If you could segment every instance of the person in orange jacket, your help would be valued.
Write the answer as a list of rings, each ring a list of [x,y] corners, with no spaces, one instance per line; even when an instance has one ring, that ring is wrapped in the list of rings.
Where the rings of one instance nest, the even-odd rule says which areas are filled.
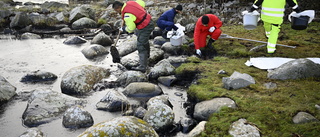
[[[202,16],[197,20],[196,25],[194,31],[194,45],[196,52],[196,54],[200,56],[201,57],[207,57],[212,58],[212,57],[217,55],[217,53],[213,46],[212,45],[213,42],[218,39],[222,32],[220,29],[223,23],[222,22],[218,17],[212,14],[206,14]],[[206,45],[206,40],[208,35],[210,36],[209,40],[208,41]]]

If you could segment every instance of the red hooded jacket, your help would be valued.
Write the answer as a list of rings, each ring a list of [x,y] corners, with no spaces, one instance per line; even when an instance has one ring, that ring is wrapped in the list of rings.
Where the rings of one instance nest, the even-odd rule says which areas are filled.
[[[209,17],[209,21],[207,26],[202,25],[202,16],[197,20],[194,32],[194,39],[195,49],[197,49],[202,48],[206,46],[206,39],[207,35],[211,35],[212,38],[216,40],[218,39],[221,33],[220,27],[221,27],[223,23],[222,23],[218,17],[212,14],[206,14],[204,15]],[[217,29],[213,32],[209,32],[210,27],[211,27],[213,26]],[[215,34],[216,33],[218,34]]]
[[[136,2],[134,1],[128,1],[126,4],[126,5],[122,11],[122,18],[124,18],[124,14],[126,13],[130,13],[136,16],[136,20],[135,22],[137,26],[136,27],[137,29],[141,29],[146,27],[149,23],[151,19],[151,15],[147,13],[143,7]]]

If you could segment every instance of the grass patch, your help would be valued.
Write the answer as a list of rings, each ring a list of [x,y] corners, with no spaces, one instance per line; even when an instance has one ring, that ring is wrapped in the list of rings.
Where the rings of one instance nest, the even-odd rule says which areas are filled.
[[[198,77],[199,79],[189,87],[188,94],[191,98],[195,98],[199,101],[208,100],[217,97],[228,97],[232,99],[236,102],[238,109],[232,109],[224,108],[218,113],[212,114],[206,125],[205,131],[199,136],[230,136],[228,132],[231,124],[241,118],[245,118],[252,124],[259,128],[262,136],[270,136],[274,137],[299,135],[300,136],[311,137],[320,135],[320,123],[313,122],[302,124],[294,124],[292,119],[298,112],[302,111],[310,113],[315,117],[320,120],[320,111],[315,108],[315,104],[320,104],[320,96],[319,92],[320,78],[313,78],[294,80],[273,80],[267,78],[267,71],[252,67],[247,67],[244,63],[251,57],[280,57],[297,58],[320,57],[320,33],[319,29],[320,23],[314,22],[309,24],[307,30],[292,30],[289,23],[283,24],[278,43],[298,47],[294,48],[283,47],[277,46],[277,52],[273,55],[266,54],[266,46],[257,51],[249,52],[251,48],[261,45],[261,43],[250,42],[241,40],[227,39],[220,39],[215,42],[214,45],[220,55],[212,60],[198,60],[194,58],[189,59],[190,63],[183,64],[177,69],[176,73],[182,73],[186,71],[192,72],[197,71],[201,72]],[[248,87],[235,90],[228,90],[223,87],[222,78],[230,76],[235,71],[251,75],[257,83]],[[262,41],[266,41],[262,24],[253,30],[246,30],[241,26],[226,26],[222,27],[222,32],[231,36]],[[268,89],[263,85],[269,82],[277,83],[277,88],[273,89]],[[224,70],[228,74],[217,74],[219,70]]]

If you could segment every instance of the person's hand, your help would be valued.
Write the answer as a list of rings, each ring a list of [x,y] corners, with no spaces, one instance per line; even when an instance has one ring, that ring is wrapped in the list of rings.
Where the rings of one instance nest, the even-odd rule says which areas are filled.
[[[252,11],[257,10],[256,8],[252,6],[250,10],[250,12],[254,12]]]
[[[197,53],[200,57],[202,54],[200,49],[196,49],[196,55]]]
[[[129,33],[125,30],[126,26],[124,26],[118,29],[123,33]]]
[[[301,11],[302,10],[298,7],[295,9],[292,10],[296,12],[296,13],[300,13]]]
[[[214,26],[210,28],[209,31],[210,32],[214,32],[215,28]]]

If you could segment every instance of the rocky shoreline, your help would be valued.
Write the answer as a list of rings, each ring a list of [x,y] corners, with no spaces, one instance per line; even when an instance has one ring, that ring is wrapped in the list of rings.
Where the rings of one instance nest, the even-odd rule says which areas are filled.
[[[236,108],[235,102],[229,98],[216,98],[198,103],[195,98],[192,103],[184,102],[189,116],[183,117],[179,124],[174,122],[174,115],[169,97],[162,91],[157,82],[169,87],[174,86],[188,87],[194,80],[198,72],[190,73],[178,76],[174,72],[180,64],[188,62],[187,58],[192,55],[192,51],[184,49],[180,46],[172,46],[169,41],[155,35],[150,36],[151,50],[149,70],[145,73],[129,70],[138,65],[138,58],[136,48],[136,35],[122,35],[123,39],[117,46],[121,57],[121,63],[116,64],[117,70],[90,65],[76,66],[65,72],[61,79],[61,92],[48,89],[35,89],[27,95],[28,105],[22,117],[24,126],[35,127],[63,116],[63,126],[67,128],[89,128],[79,136],[86,136],[102,134],[118,136],[172,136],[181,131],[187,136],[195,136],[204,130],[204,123],[212,113],[217,112],[223,107]],[[67,45],[80,45],[89,41],[91,45],[81,51],[87,60],[102,61],[109,53],[109,48],[114,42],[114,37],[117,33],[120,22],[119,18],[107,2],[102,2],[98,8],[93,5],[78,5],[70,7],[69,5],[55,2],[48,2],[41,4],[25,3],[27,12],[18,12],[3,8],[1,14],[3,34],[15,36],[14,38],[23,40],[28,39],[57,38],[67,38],[63,43]],[[193,32],[195,20],[204,13],[211,12],[221,17],[225,24],[241,24],[242,18],[240,11],[244,11],[247,7],[239,7],[238,1],[231,1],[222,5],[214,3],[204,7],[202,3],[183,3],[184,13],[176,18],[176,22],[186,27],[186,35],[184,39],[184,44],[188,44]],[[97,109],[112,112],[121,112],[123,116],[98,124],[93,122],[90,113],[82,108],[87,102],[80,97],[89,95],[94,91],[100,91],[112,88],[118,90],[108,92],[96,105]],[[148,1],[146,5],[148,11],[153,17],[153,22],[164,11],[179,4],[175,2],[168,4],[168,0],[158,2]],[[55,75],[49,72],[38,71],[27,75],[24,82],[55,81]],[[0,101],[7,101],[14,96],[17,89],[4,78],[0,76],[1,84],[7,86],[6,90],[0,90],[7,92],[6,97]],[[245,87],[253,83],[251,76],[234,73],[245,80],[241,86]],[[240,119],[229,131],[237,135],[236,129],[248,122],[244,119]],[[258,129],[252,125],[244,128],[251,131],[249,135],[260,136]],[[36,128],[30,128],[24,135],[35,133],[40,136],[46,136]],[[226,88],[235,89],[240,87],[233,87],[231,78],[226,78]],[[298,117],[306,116],[315,119],[307,114],[302,114]],[[114,76],[117,80],[109,80],[110,76]],[[0,3],[2,7],[9,6],[5,3]],[[229,9],[219,11],[215,9]],[[33,8],[37,6],[42,8]]]

